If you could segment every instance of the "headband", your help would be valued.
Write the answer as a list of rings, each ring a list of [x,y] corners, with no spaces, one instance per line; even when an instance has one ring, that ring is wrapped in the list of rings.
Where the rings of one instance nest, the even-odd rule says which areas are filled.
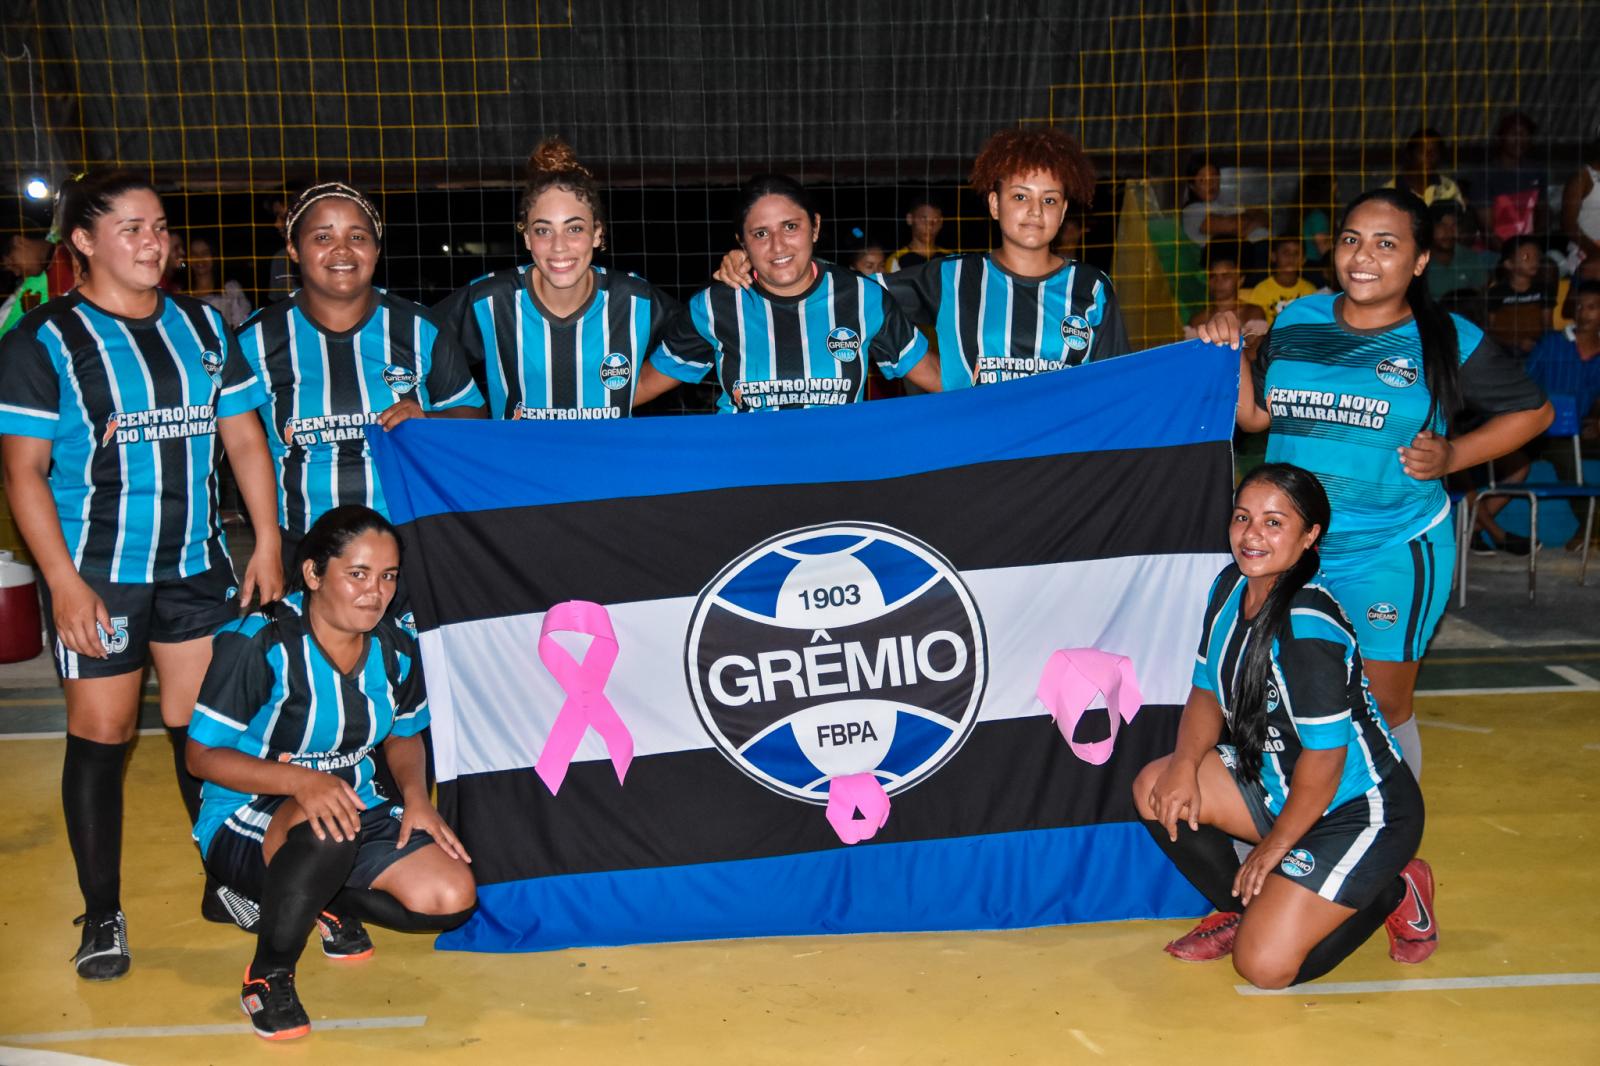
[[[339,182],[330,182],[309,187],[298,199],[286,217],[285,232],[290,234],[292,240],[295,227],[300,218],[317,202],[331,198],[342,198],[355,203],[369,219],[372,224],[377,238],[381,241],[383,236],[383,226],[376,206],[356,189]]]

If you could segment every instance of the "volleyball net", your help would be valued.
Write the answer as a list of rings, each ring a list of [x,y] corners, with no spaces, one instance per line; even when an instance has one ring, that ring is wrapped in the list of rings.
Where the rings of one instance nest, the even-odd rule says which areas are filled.
[[[1241,218],[1241,238],[1306,234],[1306,215],[1404,171],[1417,131],[1436,130],[1436,172],[1455,178],[1468,204],[1464,240],[1493,248],[1495,219],[1481,212],[1496,167],[1534,169],[1547,179],[1536,236],[1562,247],[1560,195],[1600,117],[1600,7],[1577,0],[1436,3],[1098,0],[942,0],[938,3],[736,0],[265,0],[42,0],[10,4],[3,32],[8,231],[43,233],[50,201],[28,197],[91,165],[148,170],[164,192],[175,229],[211,244],[225,275],[262,300],[280,243],[271,205],[315,180],[350,180],[379,199],[388,225],[381,283],[428,303],[483,272],[526,258],[512,224],[524,158],[541,137],[562,134],[605,184],[611,234],[603,260],[684,295],[701,285],[732,240],[731,189],[757,171],[783,170],[813,186],[823,207],[825,254],[840,259],[873,241],[889,252],[908,243],[907,212],[927,201],[945,214],[940,247],[984,250],[996,239],[983,201],[963,188],[974,154],[996,128],[1052,124],[1079,138],[1100,173],[1094,203],[1072,206],[1083,235],[1064,234],[1063,250],[1110,270],[1137,342],[1161,342],[1207,302],[1204,249],[1184,232],[1182,209],[1200,161],[1216,166],[1215,204]],[[1506,121],[1526,130],[1509,160]]]

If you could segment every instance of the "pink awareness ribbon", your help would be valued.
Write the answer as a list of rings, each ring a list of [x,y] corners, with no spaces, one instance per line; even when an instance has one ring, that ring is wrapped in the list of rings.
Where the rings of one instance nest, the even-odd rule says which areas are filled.
[[[606,607],[590,601],[568,601],[551,607],[545,615],[538,643],[539,658],[567,695],[534,768],[553,794],[558,793],[575,752],[589,727],[593,727],[603,740],[621,784],[634,754],[634,738],[603,690],[617,659],[619,647]],[[556,631],[590,635],[592,639],[581,664],[552,637]]]
[[[865,772],[832,778],[830,782],[826,817],[844,844],[854,844],[871,838],[886,823],[890,810],[891,802],[885,790],[874,774]],[[863,817],[853,817],[858,810]]]
[[[1119,727],[1124,722],[1131,723],[1142,706],[1142,698],[1132,661],[1126,657],[1092,648],[1074,648],[1055,651],[1049,658],[1037,689],[1038,698],[1050,712],[1073,753],[1088,764],[1102,765],[1111,757]],[[1110,733],[1106,739],[1092,742],[1074,741],[1075,729],[1096,694],[1103,694],[1107,699]]]

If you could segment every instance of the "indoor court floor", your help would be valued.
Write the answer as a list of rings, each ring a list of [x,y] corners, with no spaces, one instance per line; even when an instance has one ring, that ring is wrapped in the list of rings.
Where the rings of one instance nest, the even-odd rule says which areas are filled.
[[[0,821],[0,1063],[365,1063],[585,1061],[604,1063],[1054,1063],[1058,1062],[1527,1063],[1596,1061],[1600,1051],[1600,927],[1593,919],[1600,867],[1600,643],[1509,644],[1469,625],[1437,644],[1422,677],[1428,826],[1423,852],[1437,872],[1441,950],[1414,968],[1389,961],[1382,933],[1323,981],[1266,996],[1244,987],[1227,963],[1181,964],[1159,950],[1189,922],[1133,922],[989,932],[725,941],[502,956],[432,951],[431,939],[375,930],[376,956],[354,966],[328,963],[312,943],[297,978],[315,1029],[307,1039],[271,1045],[252,1035],[237,1005],[239,979],[253,947],[244,933],[199,918],[200,868],[186,837],[164,736],[144,735],[129,766],[124,898],[135,966],[127,978],[99,986],[78,981],[69,965],[79,904],[59,810],[61,699],[51,679],[0,670],[0,778],[10,783],[13,805]],[[1579,592],[1577,630],[1596,634],[1596,589]]]

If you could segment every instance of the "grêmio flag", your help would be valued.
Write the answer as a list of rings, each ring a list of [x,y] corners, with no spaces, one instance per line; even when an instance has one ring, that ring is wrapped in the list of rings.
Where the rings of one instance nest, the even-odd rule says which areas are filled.
[[[481,906],[471,922],[439,939],[441,948],[498,951],[783,934],[988,928],[1193,915],[1206,907],[1136,823],[1129,785],[1142,764],[1172,749],[1210,581],[1225,563],[1237,353],[1194,341],[1036,377],[948,394],[765,416],[645,418],[608,423],[413,421],[368,436],[404,547],[404,569],[426,669],[441,807],[473,856]],[[1057,648],[1132,666],[1115,718],[1098,696],[1056,721],[1035,694]]]

